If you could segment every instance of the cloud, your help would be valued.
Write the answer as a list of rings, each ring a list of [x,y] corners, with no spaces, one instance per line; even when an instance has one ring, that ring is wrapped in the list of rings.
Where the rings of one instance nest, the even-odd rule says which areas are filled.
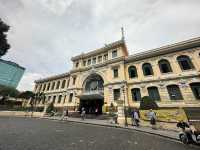
[[[4,59],[15,61],[26,68],[26,72],[25,76],[33,74],[39,74],[45,76],[66,72],[70,70],[72,66],[70,59],[71,57],[81,53],[90,51],[103,46],[106,43],[112,42],[121,38],[120,28],[124,25],[127,44],[130,54],[132,54],[161,46],[199,36],[200,30],[200,14],[199,10],[200,4],[200,0],[167,0],[133,0],[108,0],[85,0],[83,1],[73,0],[5,0],[0,0],[0,17],[8,23],[11,27],[8,36],[8,40],[12,47]],[[32,88],[32,81],[24,80],[22,79],[18,89]]]
[[[30,90],[30,91],[33,90],[34,85],[34,81],[44,77],[45,76],[40,74],[34,73],[25,73],[21,80],[21,81],[18,87],[17,88],[23,91]]]

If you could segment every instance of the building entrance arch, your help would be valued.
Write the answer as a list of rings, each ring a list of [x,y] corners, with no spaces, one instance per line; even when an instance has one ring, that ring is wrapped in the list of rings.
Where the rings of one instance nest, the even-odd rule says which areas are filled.
[[[98,74],[97,73],[93,73],[88,76],[83,83],[83,91],[81,96],[80,94],[80,110],[84,107],[86,111],[87,114],[102,114],[102,107],[104,103],[104,81],[102,77]]]

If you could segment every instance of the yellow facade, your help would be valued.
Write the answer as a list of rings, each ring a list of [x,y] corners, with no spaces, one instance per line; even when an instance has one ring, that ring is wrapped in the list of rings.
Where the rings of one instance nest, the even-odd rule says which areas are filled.
[[[200,38],[193,39],[155,49],[144,52],[134,55],[129,55],[125,42],[123,39],[119,41],[106,45],[102,48],[83,54],[76,56],[71,59],[73,63],[73,67],[70,71],[66,73],[35,81],[34,93],[44,92],[46,99],[36,104],[40,107],[44,106],[46,101],[54,101],[54,106],[58,108],[68,107],[70,109],[76,110],[80,105],[82,99],[103,97],[103,108],[109,107],[111,103],[116,107],[118,100],[125,100],[125,105],[131,107],[139,107],[139,102],[141,97],[150,95],[152,99],[156,97],[158,106],[163,107],[200,107]],[[92,80],[97,77],[103,79],[103,91],[96,90],[97,86],[94,82],[90,84],[89,80]],[[135,72],[129,71],[130,66],[134,66],[136,71],[136,76],[131,78],[129,74],[135,75]],[[87,82],[91,88],[88,93],[86,89]],[[144,75],[144,69],[147,74],[152,74],[150,75]],[[149,64],[153,68],[149,70]]]

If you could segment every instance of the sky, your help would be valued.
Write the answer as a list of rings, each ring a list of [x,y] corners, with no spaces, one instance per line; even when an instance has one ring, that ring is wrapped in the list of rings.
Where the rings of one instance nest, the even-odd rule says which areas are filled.
[[[85,52],[85,53],[102,47],[107,44],[121,39],[121,27],[124,27],[126,44],[131,55],[140,52],[196,37],[200,37],[200,0],[0,0],[0,18],[10,26],[8,34],[8,41],[12,47],[3,59],[14,61],[27,69],[18,86],[18,90],[32,90],[34,86],[34,80],[61,73],[68,72],[72,67],[71,57]]]

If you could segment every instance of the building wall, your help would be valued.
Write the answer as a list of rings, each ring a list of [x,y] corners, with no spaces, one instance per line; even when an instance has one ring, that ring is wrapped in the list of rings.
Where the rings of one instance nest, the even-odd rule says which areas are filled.
[[[190,84],[193,83],[200,83],[200,47],[193,48],[189,48],[176,52],[161,55],[148,58],[144,58],[139,60],[131,60],[127,61],[127,55],[124,46],[119,46],[110,49],[106,52],[99,53],[95,55],[90,56],[76,60],[73,60],[74,67],[67,76],[63,77],[57,77],[57,78],[45,81],[36,82],[35,92],[44,92],[46,96],[46,100],[52,101],[54,96],[56,96],[55,102],[55,106],[60,108],[64,107],[68,107],[73,109],[77,108],[80,102],[79,95],[83,94],[84,90],[84,82],[88,76],[94,73],[98,74],[103,78],[104,82],[104,106],[109,107],[113,103],[116,107],[118,101],[114,100],[113,91],[115,89],[120,89],[120,99],[123,100],[125,99],[125,105],[132,107],[139,107],[139,101],[135,101],[132,97],[131,89],[135,88],[139,88],[142,96],[148,96],[148,88],[153,86],[158,88],[159,93],[161,99],[157,102],[160,107],[200,107],[200,100],[196,99],[191,89]],[[177,56],[185,55],[189,57],[191,61],[194,66],[194,68],[190,70],[182,70],[177,60]],[[167,88],[168,85],[177,85],[180,89],[183,99],[177,100],[171,100]],[[108,60],[97,63],[92,65],[88,65],[84,66],[82,61],[86,61],[95,57],[98,59],[98,56],[103,55],[108,52]],[[159,60],[165,59],[169,62],[173,72],[167,73],[161,73],[159,66]],[[150,63],[153,69],[154,74],[149,76],[144,76],[142,66],[145,63]],[[129,76],[128,69],[131,65],[136,67],[138,76],[132,79]],[[113,73],[113,68],[118,68],[118,77],[114,78]],[[118,53],[117,58],[112,58],[112,51],[117,49]],[[61,88],[62,80],[66,80],[65,87]],[[61,81],[59,89],[56,89],[57,81]],[[71,102],[69,101],[70,93],[74,94]],[[63,95],[60,104],[58,101],[59,95]],[[56,85],[52,91],[51,87],[54,81]],[[51,83],[50,90],[47,90],[48,83]],[[39,106],[44,106],[44,103],[40,102]],[[75,84],[73,84],[73,78],[76,78]],[[76,66],[77,61],[80,65]],[[68,87],[67,85],[68,81],[70,81]],[[46,89],[43,88],[46,83]]]
[[[7,63],[7,61],[1,60],[0,61],[0,85],[10,86],[16,88],[21,78],[24,73],[25,69],[21,67],[16,66],[18,65],[13,65],[11,62]]]

